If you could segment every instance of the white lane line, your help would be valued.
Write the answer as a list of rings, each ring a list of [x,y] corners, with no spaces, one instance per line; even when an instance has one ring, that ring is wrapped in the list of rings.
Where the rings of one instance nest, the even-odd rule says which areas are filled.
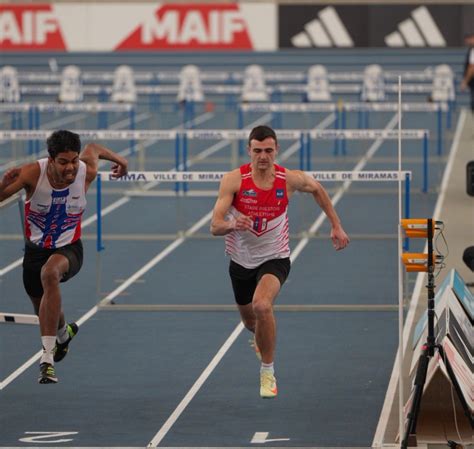
[[[233,331],[211,361],[173,412],[164,424],[156,434],[147,446],[148,447],[156,447],[165,436],[200,389],[215,368],[238,337],[244,328],[244,327],[241,321]]]
[[[0,391],[2,390],[9,384],[25,371],[34,363],[40,358],[42,354],[42,350],[40,350],[13,372],[8,376],[1,382],[0,383]]]
[[[20,258],[9,264],[9,265],[2,269],[0,269],[0,278],[9,272],[21,265],[23,260],[23,257]]]
[[[399,359],[397,350],[397,355],[395,359],[389,383],[372,444],[372,447],[380,447],[385,443],[384,439],[393,404],[398,390],[398,384],[399,374],[398,369]],[[434,219],[439,219],[444,201],[445,194],[451,173],[455,157],[458,150],[461,136],[467,116],[467,111],[463,109],[458,121],[453,141],[451,146],[449,158],[443,176],[440,194],[439,194],[433,215]],[[410,305],[405,322],[403,337],[404,344],[403,353],[407,354],[409,344],[411,344],[410,333],[414,326],[415,314],[421,299],[421,290],[424,286],[425,274],[420,272],[417,276],[416,281],[410,301]],[[426,245],[423,252],[427,252]]]
[[[170,416],[148,444],[147,447],[157,447],[168,432],[175,423],[213,371],[240,334],[244,328],[243,324],[240,322],[214,357]],[[383,142],[381,138],[375,141],[361,160],[353,170],[360,170],[369,160],[372,155],[376,152]],[[291,261],[294,262],[308,243],[310,238],[304,237],[298,244],[291,254]],[[352,182],[347,180],[332,199],[334,205],[337,203]],[[309,232],[316,232],[325,220],[326,216],[323,211],[310,228]],[[385,129],[391,129],[397,124],[397,113],[391,120],[390,120]]]
[[[467,118],[468,114],[467,109],[462,109],[459,119],[454,138],[452,144],[452,148],[450,154],[444,173],[440,189],[440,191],[433,216],[434,218],[439,220],[441,218],[440,215],[444,204],[444,200],[448,186],[452,171],[455,158],[458,151],[462,132],[465,126],[465,122]]]

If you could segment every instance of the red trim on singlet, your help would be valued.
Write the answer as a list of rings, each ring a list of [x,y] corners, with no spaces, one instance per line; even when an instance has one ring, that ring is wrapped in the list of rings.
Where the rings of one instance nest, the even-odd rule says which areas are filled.
[[[26,217],[28,217],[30,210],[30,203],[26,201],[24,209],[25,211],[25,218],[24,222],[25,230],[25,236],[27,240],[30,240],[31,234],[31,228],[29,223]]]
[[[79,221],[75,229],[75,232],[72,239],[71,243],[73,243],[77,241],[81,236],[81,221]]]

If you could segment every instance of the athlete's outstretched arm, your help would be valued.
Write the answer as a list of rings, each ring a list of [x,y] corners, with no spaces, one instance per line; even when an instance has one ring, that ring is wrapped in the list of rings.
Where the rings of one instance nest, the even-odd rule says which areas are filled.
[[[332,226],[331,237],[335,249],[338,250],[345,248],[350,241],[341,224],[341,222],[333,206],[330,198],[326,191],[320,183],[302,171],[296,170],[287,170],[286,171],[288,189],[290,194],[296,191],[311,193],[315,200],[325,213],[330,221]]]
[[[86,180],[89,185],[95,178],[98,172],[99,160],[107,160],[113,162],[112,169],[113,175],[116,177],[121,177],[127,173],[128,165],[128,161],[124,158],[104,146],[97,143],[88,143],[80,155],[80,159],[87,164],[87,173]]]
[[[0,202],[4,201],[22,189],[25,189],[28,194],[31,187],[39,176],[39,165],[36,163],[31,163],[20,167],[11,168],[5,172],[0,182]]]
[[[234,230],[244,230],[251,229],[252,225],[252,221],[249,216],[241,215],[236,219],[226,220],[225,218],[228,211],[232,204],[234,196],[239,190],[241,180],[240,171],[237,169],[226,174],[222,179],[220,185],[218,197],[214,207],[211,222],[210,230],[213,235],[218,236],[226,235],[227,234]]]

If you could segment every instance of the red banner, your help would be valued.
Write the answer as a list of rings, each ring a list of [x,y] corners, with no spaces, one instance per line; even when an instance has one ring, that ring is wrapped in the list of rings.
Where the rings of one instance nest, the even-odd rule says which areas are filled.
[[[170,50],[183,49],[253,49],[246,22],[237,4],[220,5],[212,4],[169,4],[158,8],[152,19],[142,24],[136,29],[122,42],[115,49],[120,50],[153,49],[166,49]]]
[[[103,51],[107,52],[120,51],[179,51],[245,50],[272,51],[276,49],[276,5],[272,3],[252,4],[248,3],[208,4],[204,3],[168,4],[143,2],[110,4],[101,2],[89,3],[59,3],[8,5],[0,5],[0,51]],[[261,26],[264,18],[265,25]]]
[[[52,9],[52,5],[46,4],[41,5],[0,5],[0,49],[5,50],[66,50],[59,23]]]

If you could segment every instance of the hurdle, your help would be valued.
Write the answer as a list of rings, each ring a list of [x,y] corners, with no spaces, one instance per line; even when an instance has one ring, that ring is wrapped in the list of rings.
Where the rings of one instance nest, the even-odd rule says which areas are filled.
[[[432,67],[427,67],[422,70],[386,70],[383,75],[386,80],[394,80],[401,76],[404,80],[417,81],[431,81],[434,76],[434,71]],[[144,82],[156,80],[160,82],[165,81],[169,82],[178,81],[179,74],[179,70],[157,71],[138,70],[133,72],[135,81]],[[243,78],[243,72],[234,70],[231,71],[223,70],[202,71],[201,76],[204,81],[215,82],[240,82]],[[304,82],[306,79],[306,74],[301,71],[280,71],[277,70],[265,73],[265,79],[269,82]],[[59,83],[61,80],[61,74],[48,72],[18,72],[18,78],[20,82],[30,82]],[[86,70],[82,72],[82,79],[86,82],[112,81],[114,75],[113,71],[88,71]],[[362,71],[345,72],[328,72],[328,78],[332,81],[362,81],[364,76]]]
[[[289,112],[336,112],[338,115],[337,125],[334,127],[344,129],[346,121],[346,112],[359,111],[359,129],[365,120],[364,126],[368,129],[368,114],[370,111],[379,112],[398,112],[398,103],[372,103],[350,102],[341,104],[333,103],[250,103],[240,105],[238,112],[238,127],[241,128],[245,122],[244,112],[270,112],[274,113]],[[438,156],[442,156],[443,148],[442,112],[447,112],[449,109],[447,103],[402,103],[402,112],[436,112],[437,142],[437,150]],[[280,115],[278,125],[282,126]],[[343,146],[343,155],[345,150]]]
[[[436,113],[437,143],[437,152],[438,156],[441,156],[443,152],[443,143],[442,112],[446,112],[449,111],[448,103],[443,102],[437,103],[402,103],[401,108],[401,112],[432,112]],[[368,128],[368,114],[370,111],[379,112],[397,112],[399,107],[397,103],[344,103],[342,109],[343,116],[348,111],[357,111],[360,113],[365,113],[365,127]]]
[[[384,92],[393,93],[398,92],[398,86],[392,81],[400,76],[406,81],[411,81],[401,87],[402,93],[423,94],[432,94],[440,74],[437,66],[414,71],[406,70],[385,70],[381,67],[380,78],[382,82]],[[135,89],[137,94],[169,94],[176,95],[179,90],[179,86],[169,84],[180,82],[184,66],[179,70],[175,70],[163,72],[147,71],[133,71],[131,78],[133,83],[148,83],[148,85],[136,85]],[[306,93],[310,76],[305,70],[295,72],[279,71],[263,72],[261,78],[264,83],[273,83],[268,88],[267,93],[273,95],[274,100],[278,101],[282,93]],[[201,81],[207,83],[224,83],[224,85],[203,85],[203,92],[210,93],[232,95],[242,95],[242,89],[248,76],[244,71],[202,71],[196,66]],[[325,79],[330,83],[328,90],[333,93],[352,94],[361,94],[363,81],[367,78],[365,71],[339,72],[327,72],[325,66],[321,65],[325,72]],[[113,93],[112,83],[117,75],[116,71],[98,71],[90,72],[86,71],[80,73],[81,89],[84,94],[109,95]],[[64,77],[64,74],[22,72],[16,76],[21,83],[54,83],[59,84]],[[60,87],[56,85],[28,84],[20,86],[22,94],[60,95]],[[450,76],[444,76],[454,85],[455,78],[451,68]],[[95,83],[101,84],[90,85],[84,83]],[[163,82],[168,85],[158,85]]]
[[[169,182],[177,184],[183,184],[191,182],[200,183],[219,182],[227,172],[169,171],[132,171],[119,178],[115,178],[112,172],[99,172],[96,181],[97,185],[96,194],[97,222],[97,251],[100,252],[104,250],[102,231],[102,204],[101,195],[103,182],[121,183],[136,182]],[[392,171],[306,171],[307,174],[320,182],[392,182],[403,183],[404,187],[404,218],[410,218],[410,199],[412,172],[394,170]]]
[[[99,129],[107,128],[107,112],[129,112],[130,128],[134,130],[135,124],[135,106],[131,104],[103,103],[66,103],[62,104],[54,103],[5,103],[0,105],[0,112],[7,112],[12,113],[12,130],[22,129],[21,113],[28,113],[28,130],[39,130],[40,126],[42,112],[90,112],[97,113]],[[28,153],[30,156],[34,154],[38,155],[40,151],[40,144],[39,140],[35,139],[28,142]],[[131,141],[132,152],[134,148],[133,141]]]
[[[24,314],[12,313],[4,313],[0,312],[0,323],[24,324],[30,324],[39,325],[39,318],[35,315]]]
[[[11,129],[15,130],[23,128],[23,113],[28,113],[28,129],[34,129],[33,116],[30,112],[31,105],[26,103],[0,103],[0,113],[11,113]]]
[[[311,171],[311,144],[312,140],[336,140],[340,139],[363,140],[374,140],[380,138],[387,140],[394,140],[398,139],[399,135],[398,131],[368,129],[364,130],[295,130],[277,129],[276,132],[279,140],[295,140],[300,142],[299,157],[299,166],[300,170]],[[242,130],[187,130],[182,132],[183,138],[183,151],[187,150],[188,139],[215,140],[237,140],[241,143],[248,138],[248,130]],[[411,130],[401,130],[401,138],[404,140],[421,140],[423,144],[423,173],[422,190],[424,194],[428,191],[428,143],[429,131],[422,129],[413,129]],[[187,154],[183,152],[183,160],[186,165]],[[316,104],[311,106],[319,107],[328,105],[320,105]]]
[[[228,129],[218,130],[213,130],[185,130],[181,131],[157,130],[75,130],[83,139],[98,140],[142,140],[146,139],[161,140],[175,140],[175,171],[186,171],[188,160],[188,139],[213,140],[236,140],[242,143],[248,138],[248,130],[232,130]],[[394,140],[398,138],[397,131],[371,129],[365,130],[294,130],[276,129],[279,140],[294,140],[300,142],[299,155],[299,169],[311,171],[311,164],[312,140],[331,140],[335,139],[374,140],[378,138]],[[428,191],[428,143],[429,131],[421,129],[402,130],[401,135],[404,140],[423,140],[423,171],[422,190],[424,194]],[[8,131],[0,131],[0,140],[20,140],[45,139],[53,132],[52,130],[24,131],[12,130]],[[177,183],[175,187],[175,191],[179,190],[181,184]],[[187,190],[186,184],[182,184],[183,190]],[[314,104],[315,107],[324,106]]]
[[[40,112],[90,112],[98,114],[98,121],[97,125],[100,130],[108,127],[106,112],[129,112],[130,126],[132,130],[135,125],[135,107],[133,104],[121,103],[99,103],[93,102],[91,103],[65,103],[61,104],[53,103],[36,103],[32,105],[34,112],[38,117],[36,121],[37,125],[36,129],[39,129],[40,119]],[[100,114],[104,112],[104,116]]]
[[[181,158],[181,147],[180,149],[181,138],[179,132],[175,130],[135,130],[74,130],[75,133],[79,134],[81,138],[91,140],[127,140],[132,143],[136,140],[166,140],[175,142],[174,146],[175,166],[176,170],[180,170]],[[0,141],[13,140],[24,140],[28,141],[35,140],[44,140],[48,138],[54,130],[27,130],[23,131],[13,130],[0,130]],[[66,106],[73,106],[71,105],[63,105]]]
[[[34,315],[20,313],[6,312],[0,311],[0,323],[23,324],[31,324],[38,325],[39,323],[38,317]],[[3,210],[9,207],[12,207],[16,204],[18,204],[20,211],[20,216],[22,228],[24,229],[23,210],[24,203],[21,194],[16,194],[4,201],[0,206],[0,210]],[[0,269],[0,280],[12,267],[11,265],[5,269]]]

